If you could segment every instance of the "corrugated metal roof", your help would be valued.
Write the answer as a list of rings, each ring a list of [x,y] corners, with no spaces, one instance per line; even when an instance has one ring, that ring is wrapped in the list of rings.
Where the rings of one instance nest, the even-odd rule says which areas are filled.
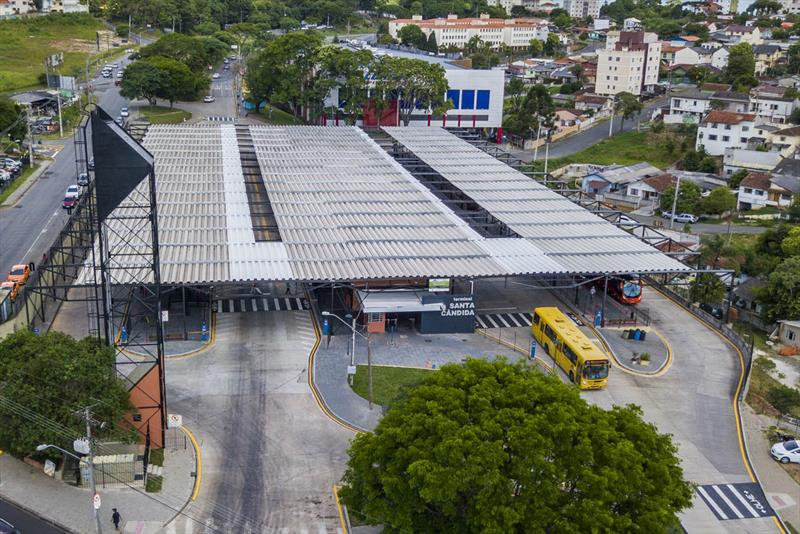
[[[419,128],[385,127],[385,131],[406,148],[490,213],[532,244],[564,272],[632,272],[686,270],[686,266],[644,243],[637,238],[561,196],[472,145],[441,128]]]
[[[281,237],[281,242],[255,242],[235,125],[224,124],[202,125],[151,125],[143,144],[155,157],[161,253],[161,277],[164,284],[264,280],[344,280],[377,278],[478,277],[544,273],[645,271],[679,269],[683,266],[518,172],[441,129],[386,129],[395,137],[524,238],[483,238],[362,131],[353,127],[249,126],[257,159]],[[128,248],[125,224],[110,219],[108,240],[117,253],[147,250],[151,241],[146,232],[133,238]],[[119,283],[130,282],[130,273],[147,273],[148,263],[133,253],[113,273]],[[147,183],[142,183],[126,202],[147,195]],[[92,276],[86,268],[78,282],[87,282]]]

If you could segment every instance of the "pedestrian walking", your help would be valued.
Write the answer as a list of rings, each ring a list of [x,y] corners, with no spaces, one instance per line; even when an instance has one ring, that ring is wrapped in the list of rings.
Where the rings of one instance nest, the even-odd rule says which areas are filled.
[[[593,285],[590,289],[590,298],[593,303],[596,291],[596,290],[594,286]]]
[[[115,527],[115,530],[118,531],[120,530],[119,526],[121,521],[121,516],[117,509],[113,507],[112,521]]]

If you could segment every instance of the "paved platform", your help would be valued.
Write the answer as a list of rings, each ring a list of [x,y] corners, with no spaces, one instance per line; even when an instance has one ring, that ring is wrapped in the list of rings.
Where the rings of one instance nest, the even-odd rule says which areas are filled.
[[[646,333],[644,341],[622,337],[625,331],[635,330],[631,328],[617,328],[607,327],[598,329],[601,334],[611,349],[617,364],[621,367],[635,373],[654,375],[662,371],[669,364],[671,356],[670,349],[659,335],[655,329],[648,327],[638,328]],[[649,363],[642,362],[640,356],[646,352],[650,358]]]

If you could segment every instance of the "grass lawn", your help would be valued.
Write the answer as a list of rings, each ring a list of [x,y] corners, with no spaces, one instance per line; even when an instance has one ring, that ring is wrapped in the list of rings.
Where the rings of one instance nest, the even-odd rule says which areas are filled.
[[[608,138],[584,150],[569,156],[551,159],[548,164],[548,168],[553,170],[572,163],[595,163],[600,165],[621,164],[627,165],[645,161],[661,169],[665,169],[677,161],[680,157],[680,137],[675,134],[628,131]],[[673,149],[671,153],[667,150],[667,141],[672,137]],[[537,170],[543,169],[543,162],[537,162]],[[544,156],[540,149],[540,158]]]
[[[389,406],[403,395],[406,389],[417,385],[433,371],[427,369],[381,366],[373,365],[373,401],[379,405]],[[368,370],[366,365],[358,365],[355,374],[352,387],[355,393],[364,398],[368,399]]]
[[[138,109],[141,116],[152,124],[176,124],[184,122],[184,119],[189,119],[192,115],[191,113],[180,109],[158,106],[145,106]]]
[[[160,492],[163,485],[163,476],[147,476],[145,492]],[[149,461],[152,465],[163,466],[164,460],[164,449],[151,449]]]
[[[19,177],[0,193],[0,204],[6,201],[10,195],[26,182],[31,175],[40,165],[34,163],[34,166],[32,167],[26,165]]]
[[[47,55],[64,51],[64,63],[58,70],[63,75],[73,75],[84,70],[86,57],[95,50],[96,30],[106,29],[101,21],[85,14],[75,14],[63,15],[54,14],[46,16],[0,21],[0,93],[38,85],[38,77],[44,70],[44,60]]]
[[[302,119],[271,105],[267,104],[259,112],[259,114],[264,121],[270,124],[279,125],[290,125],[305,124]]]

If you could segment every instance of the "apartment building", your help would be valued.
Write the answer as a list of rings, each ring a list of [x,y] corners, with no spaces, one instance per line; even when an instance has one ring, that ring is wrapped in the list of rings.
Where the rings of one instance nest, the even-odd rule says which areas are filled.
[[[800,14],[800,0],[781,0],[782,12],[788,14]]]
[[[0,17],[11,17],[36,11],[36,6],[32,0],[0,0]]]
[[[89,9],[88,4],[83,4],[78,0],[42,0],[42,6],[41,11],[45,13],[88,13]]]
[[[514,48],[527,48],[532,39],[546,41],[549,33],[547,20],[532,18],[516,18],[504,19],[490,18],[488,14],[482,14],[477,18],[466,18],[460,19],[455,15],[450,15],[446,18],[424,19],[417,14],[410,19],[396,19],[389,22],[389,34],[395,39],[402,27],[411,24],[418,26],[427,37],[434,32],[437,44],[441,47],[452,46],[461,47],[465,46],[469,40],[476,36],[494,47],[504,45]]]
[[[601,0],[565,0],[564,4],[564,8],[572,18],[584,18],[589,16],[596,20],[600,15],[600,9],[602,4]]]
[[[747,149],[750,137],[754,135],[755,119],[755,114],[728,112],[730,111],[711,111],[701,123],[698,129],[696,144],[696,149],[703,147],[708,155],[723,156],[726,148],[732,148]]]
[[[754,113],[758,118],[773,124],[783,124],[787,123],[789,118],[794,110],[800,105],[800,101],[790,98],[786,98],[772,94],[759,92],[754,92],[749,98],[750,107],[749,112]]]
[[[644,91],[652,90],[658,82],[659,67],[661,55],[661,43],[655,33],[643,32],[626,32],[612,31],[608,33],[606,48],[597,51],[598,60],[595,93],[603,95],[615,95],[622,92],[628,92],[635,95],[641,95]]]

